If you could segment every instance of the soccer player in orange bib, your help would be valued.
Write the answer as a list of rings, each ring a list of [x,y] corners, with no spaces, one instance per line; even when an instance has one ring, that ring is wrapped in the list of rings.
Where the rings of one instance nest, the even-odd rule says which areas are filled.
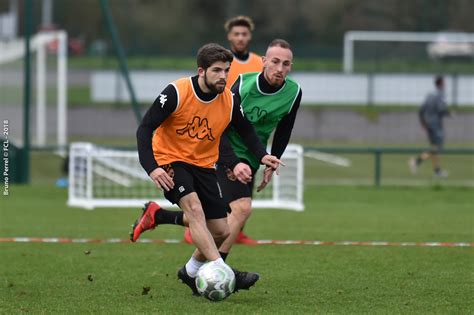
[[[283,163],[276,157],[268,154],[249,121],[244,117],[240,102],[226,86],[227,76],[233,57],[230,51],[217,44],[211,43],[200,48],[197,57],[198,75],[173,81],[161,92],[142,120],[137,132],[137,143],[140,163],[157,187],[163,190],[166,198],[171,202],[177,205],[185,212],[165,210],[154,202],[147,203],[141,216],[132,227],[130,238],[134,243],[143,232],[154,228],[160,224],[175,224],[189,226],[196,248],[191,258],[178,272],[178,277],[192,289],[194,295],[198,295],[195,283],[195,277],[198,270],[206,261],[216,261],[216,263],[225,264],[220,255],[218,248],[229,235],[227,216],[229,205],[223,198],[216,175],[215,166],[219,156],[219,147],[221,136],[229,124],[237,130],[250,149],[264,165],[276,169]],[[259,279],[257,274],[238,271],[234,269],[236,280],[236,290],[247,289]],[[239,171],[235,175],[241,183],[250,182],[252,174],[250,167]]]
[[[225,29],[227,32],[227,38],[229,42],[231,51],[234,57],[229,72],[226,86],[230,89],[241,73],[260,72],[263,70],[263,64],[262,57],[250,51],[249,47],[252,37],[252,33],[254,29],[254,24],[251,18],[246,16],[236,16],[226,21],[224,25]],[[238,235],[234,243],[252,245],[258,244],[256,241],[245,234],[242,229]],[[191,245],[193,242],[190,231],[186,227],[184,235],[184,240]]]

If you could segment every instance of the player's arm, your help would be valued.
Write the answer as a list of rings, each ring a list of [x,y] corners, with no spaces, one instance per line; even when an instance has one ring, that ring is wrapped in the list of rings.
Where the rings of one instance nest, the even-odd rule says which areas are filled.
[[[231,169],[233,170],[236,165],[240,162],[240,159],[238,158],[233,150],[231,145],[227,134],[229,130],[229,127],[222,135],[221,137],[219,151],[219,162],[225,165]]]
[[[240,104],[240,97],[234,94],[234,100],[231,124],[240,136],[246,145],[249,149],[257,158],[261,163],[273,168],[276,169],[280,164],[283,165],[281,161],[275,157],[267,153],[263,145],[258,137],[254,128],[250,122],[244,117],[243,111]]]
[[[300,89],[298,94],[293,104],[291,109],[288,114],[283,117],[277,126],[273,138],[271,154],[280,159],[285,150],[289,142],[294,125],[297,113],[300,106],[301,101],[302,97],[302,90]],[[270,181],[275,170],[271,168],[267,167],[264,171],[262,181],[257,188],[258,192],[265,188]]]
[[[228,137],[228,133],[232,126],[229,126],[222,135],[220,143],[219,152],[219,162],[225,165],[233,170],[236,165],[241,161],[236,155],[233,150]],[[240,75],[234,83],[231,88],[233,95],[234,100],[234,104],[241,101],[239,89]]]
[[[302,93],[301,88],[295,100],[289,113],[282,118],[276,128],[273,139],[272,146],[271,154],[279,158],[280,158],[285,150],[289,142],[294,125],[298,109],[299,109],[302,97]]]
[[[152,141],[153,133],[163,122],[167,118],[174,112],[177,106],[177,92],[173,85],[170,84],[163,90],[143,117],[136,133],[138,154],[140,163],[144,169],[149,175],[158,187],[167,190],[169,190],[173,185],[172,179],[167,175],[165,171],[159,168],[153,154]]]

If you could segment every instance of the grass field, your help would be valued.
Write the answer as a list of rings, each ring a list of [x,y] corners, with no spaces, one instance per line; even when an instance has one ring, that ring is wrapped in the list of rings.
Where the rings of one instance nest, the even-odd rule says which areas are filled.
[[[0,243],[0,312],[5,314],[20,313],[100,313],[233,314],[369,313],[440,314],[466,314],[474,312],[472,293],[474,289],[474,248],[444,247],[321,246],[307,245],[282,245],[236,246],[227,261],[233,267],[260,272],[261,279],[252,290],[238,293],[221,303],[212,303],[204,299],[191,296],[189,288],[177,281],[176,272],[187,260],[193,248],[185,244],[63,244],[41,243]],[[430,187],[411,188],[331,187],[307,185],[305,193],[306,210],[301,213],[277,210],[256,210],[247,226],[248,234],[259,239],[342,241],[439,242],[474,242],[473,190],[468,188]],[[130,225],[139,213],[138,209],[104,209],[89,211],[66,207],[67,191],[48,184],[29,186],[10,186],[10,196],[0,198],[0,237],[61,237],[70,238],[125,239]],[[164,226],[143,236],[152,239],[182,239],[182,227]],[[142,295],[144,287],[151,287],[148,294]]]

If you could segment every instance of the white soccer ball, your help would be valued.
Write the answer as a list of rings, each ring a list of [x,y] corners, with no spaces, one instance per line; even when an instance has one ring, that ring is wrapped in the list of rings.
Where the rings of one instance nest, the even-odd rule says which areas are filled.
[[[226,264],[214,262],[207,262],[198,270],[195,281],[196,283],[196,287],[199,293],[206,298],[212,301],[221,301],[228,297],[234,290],[235,286],[235,275],[231,268]]]

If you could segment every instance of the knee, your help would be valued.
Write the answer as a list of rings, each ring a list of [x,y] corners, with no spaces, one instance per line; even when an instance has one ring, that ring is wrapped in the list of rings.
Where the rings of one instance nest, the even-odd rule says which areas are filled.
[[[205,217],[203,209],[200,203],[193,203],[188,207],[188,211],[186,212],[186,216],[189,221],[200,221],[205,222]]]
[[[230,234],[229,226],[226,224],[216,229],[215,229],[211,232],[214,239],[217,243],[226,239]]]
[[[233,215],[240,221],[244,222],[250,217],[252,210],[251,206],[251,202],[250,201],[248,202],[241,202],[231,206],[232,212]]]

